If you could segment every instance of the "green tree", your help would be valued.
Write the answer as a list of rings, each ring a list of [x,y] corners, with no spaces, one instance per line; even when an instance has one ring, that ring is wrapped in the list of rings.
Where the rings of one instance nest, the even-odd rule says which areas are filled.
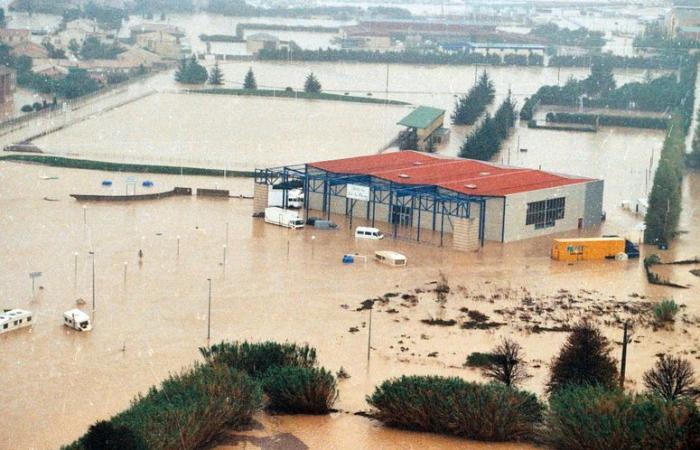
[[[125,49],[116,44],[103,44],[98,37],[90,36],[84,41],[79,53],[80,57],[85,60],[94,59],[116,59],[117,55],[125,51]]]
[[[600,95],[605,96],[616,88],[616,83],[613,74],[611,65],[601,62],[597,62],[592,65],[590,74],[584,81],[584,85],[587,93],[592,96]]]
[[[257,89],[257,84],[254,73],[253,74],[252,67],[251,67],[246,74],[243,85],[244,90],[245,89],[250,89],[254,90]]]
[[[469,125],[474,124],[494,98],[495,94],[494,85],[484,70],[476,85],[471,88],[467,94],[458,98],[455,105],[455,109],[451,117],[453,124],[462,125]]]
[[[5,28],[6,26],[6,21],[5,12],[4,8],[0,8],[0,28]]]
[[[306,78],[304,87],[304,91],[308,93],[320,93],[322,88],[321,84],[313,73],[312,71]]]
[[[110,422],[104,421],[98,421],[90,427],[83,439],[83,447],[87,450],[138,450],[145,449],[145,446],[131,429],[123,425],[115,425]]]
[[[75,39],[71,39],[68,44],[68,48],[74,55],[78,55],[80,51],[80,45]]]
[[[68,74],[57,87],[58,94],[69,99],[75,98],[94,92],[100,89],[99,83],[88,75],[87,71],[83,69],[71,68]]]
[[[690,362],[684,358],[662,355],[657,361],[654,367],[645,372],[643,378],[645,386],[650,393],[658,395],[667,400],[673,401],[682,398],[688,398],[695,401],[700,395],[700,388],[696,382],[694,370]]]
[[[206,82],[208,78],[208,74],[205,68],[199,63],[194,55],[189,58],[183,58],[180,62],[178,69],[175,74],[175,80],[178,82],[188,84],[202,84]]]
[[[224,81],[223,73],[220,68],[217,61],[209,74],[209,83],[213,85],[222,85]]]
[[[0,43],[0,65],[5,66],[11,67],[14,63],[14,59],[11,54],[11,50],[10,46],[4,43]]]
[[[617,375],[616,362],[609,354],[611,350],[608,340],[602,335],[601,331],[588,322],[584,321],[573,328],[558,356],[552,360],[550,378],[546,389],[551,393],[569,386],[598,385],[609,388],[615,387],[617,383]]]

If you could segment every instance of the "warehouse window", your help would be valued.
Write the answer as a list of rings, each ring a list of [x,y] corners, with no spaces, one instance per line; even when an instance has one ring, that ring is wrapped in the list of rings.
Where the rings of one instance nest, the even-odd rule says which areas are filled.
[[[526,225],[534,225],[536,230],[555,226],[556,220],[563,219],[565,212],[565,198],[563,197],[558,198],[529,203],[527,204]]]

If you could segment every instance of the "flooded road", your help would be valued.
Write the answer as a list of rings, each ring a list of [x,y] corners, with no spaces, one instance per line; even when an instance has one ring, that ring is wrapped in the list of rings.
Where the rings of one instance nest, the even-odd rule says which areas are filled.
[[[531,334],[518,322],[490,331],[432,327],[419,322],[438,313],[431,292],[422,293],[417,307],[405,308],[395,304],[400,314],[387,314],[392,302],[374,312],[371,360],[367,364],[367,311],[354,311],[361,301],[388,293],[427,289],[441,270],[455,289],[444,315],[456,319],[464,306],[495,316],[494,309],[518,305],[517,297],[494,302],[475,300],[465,293],[491,295],[504,290],[525,288],[533,297],[556,295],[559,290],[595,292],[586,304],[610,302],[610,296],[635,301],[631,294],[647,296],[652,301],[672,294],[690,320],[700,314],[697,284],[686,291],[647,286],[639,261],[561,264],[549,260],[549,238],[529,240],[507,245],[488,243],[480,253],[463,253],[405,241],[355,242],[341,217],[337,233],[310,229],[293,232],[251,218],[252,201],[180,198],[129,204],[89,204],[85,210],[67,194],[103,192],[100,181],[111,178],[118,193],[129,175],[0,163],[0,232],[4,235],[0,279],[3,308],[22,307],[35,312],[34,328],[0,336],[4,353],[0,376],[14,388],[1,391],[0,400],[6,406],[0,424],[7,432],[0,439],[0,448],[54,448],[79,436],[95,420],[107,417],[126,407],[132,396],[200,357],[196,348],[206,344],[207,277],[213,279],[212,341],[224,339],[266,339],[308,342],[319,349],[320,363],[335,372],[342,366],[352,377],[340,383],[339,409],[351,413],[368,408],[363,399],[384,379],[406,373],[456,375],[472,380],[482,379],[479,372],[461,367],[469,352],[489,350],[501,336],[511,335],[524,346],[533,376],[523,386],[541,394],[549,361],[565,337],[565,333]],[[287,417],[261,418],[268,437],[289,432],[310,448],[357,448],[357,438],[372,448],[409,448],[412,443],[425,443],[426,448],[462,448],[466,441],[390,430],[350,413],[321,418]],[[633,389],[658,352],[689,353],[699,350],[697,327],[679,323],[671,330],[642,329],[637,335],[643,345],[631,345],[628,371]],[[154,191],[176,186],[229,188],[233,194],[251,194],[252,180],[134,174],[139,185],[146,178],[155,182]],[[87,334],[74,333],[61,325],[61,313],[75,306],[79,297],[87,302],[81,309],[91,312],[91,259],[87,251],[95,251],[96,294],[95,329]],[[396,271],[372,262],[345,267],[340,260],[345,252],[369,253],[382,247],[407,254],[409,267]],[[684,253],[699,253],[697,225],[691,225]],[[36,296],[32,297],[29,272],[42,271]],[[619,339],[619,328],[600,321],[608,337]],[[228,222],[227,264],[222,262]],[[683,223],[697,222],[694,211]],[[137,256],[139,248],[145,253],[141,265]],[[700,187],[696,176],[689,188]],[[52,427],[36,427],[40,423],[52,423]]]

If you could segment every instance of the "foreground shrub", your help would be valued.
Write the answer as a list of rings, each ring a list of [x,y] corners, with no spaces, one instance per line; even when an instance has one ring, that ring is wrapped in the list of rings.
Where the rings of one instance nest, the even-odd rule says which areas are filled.
[[[455,435],[478,440],[495,441],[522,440],[533,438],[535,429],[542,418],[543,407],[534,394],[519,390],[500,384],[481,384],[468,382],[455,377],[419,376],[405,376],[400,378],[383,382],[367,400],[369,404],[375,408],[374,417],[388,425],[409,429]]]
[[[546,417],[545,426],[540,434],[543,443],[560,450],[589,449],[683,449],[699,448],[698,431],[699,416],[696,406],[690,402],[682,401],[667,401],[658,396],[630,395],[618,390],[609,390],[600,386],[578,386],[561,389],[550,398],[550,410]]]
[[[243,371],[255,378],[261,378],[271,367],[313,367],[316,363],[316,350],[306,345],[301,346],[291,343],[279,343],[269,341],[258,343],[245,342],[222,342],[209,347],[200,347],[200,352],[209,363],[220,363],[232,368]]]
[[[132,430],[125,426],[118,426],[106,421],[98,421],[89,428],[88,432],[83,439],[83,446],[85,450],[145,450],[145,445],[135,434]]]
[[[596,327],[585,321],[573,327],[572,331],[560,352],[554,359],[551,365],[550,381],[547,386],[548,391],[552,392],[569,385],[592,385],[599,384],[606,387],[614,387],[617,382],[617,371],[615,361],[610,355],[611,348],[608,341]]]
[[[222,365],[195,365],[194,368],[181,374],[172,375],[162,383],[160,388],[152,387],[145,396],[138,395],[129,408],[111,419],[112,431],[116,430],[123,435],[128,428],[148,450],[161,450],[172,449],[191,450],[200,448],[221,432],[224,426],[236,428],[249,422],[252,416],[262,405],[262,393],[258,384],[247,375]],[[86,435],[68,448],[73,449],[88,449],[87,445],[94,437],[94,432]],[[98,430],[103,430],[105,426],[101,425]]]
[[[480,368],[485,367],[491,364],[494,358],[494,355],[490,353],[474,352],[468,355],[466,361],[464,365],[468,367],[478,367]]]
[[[673,299],[665,299],[653,306],[653,314],[655,319],[657,323],[673,322],[675,317],[679,310],[679,306],[675,302]]]
[[[330,372],[322,368],[292,367],[273,367],[267,372],[263,381],[263,389],[269,398],[269,406],[272,410],[289,413],[314,414],[328,414],[338,396],[335,378]]]

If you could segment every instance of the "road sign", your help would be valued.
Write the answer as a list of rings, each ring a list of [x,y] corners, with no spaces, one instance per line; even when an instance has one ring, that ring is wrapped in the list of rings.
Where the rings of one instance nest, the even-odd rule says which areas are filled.
[[[356,200],[369,201],[370,197],[370,190],[369,186],[358,185],[354,184],[347,184],[346,193],[347,198]]]

